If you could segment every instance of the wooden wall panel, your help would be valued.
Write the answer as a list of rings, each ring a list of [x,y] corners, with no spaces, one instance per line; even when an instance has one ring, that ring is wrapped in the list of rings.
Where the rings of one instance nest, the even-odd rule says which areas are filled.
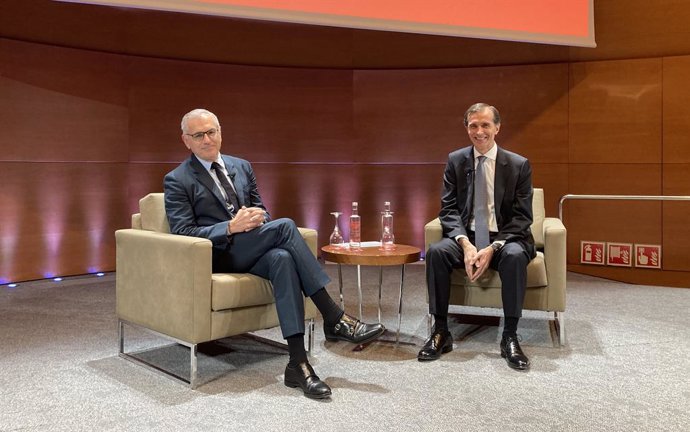
[[[0,208],[0,243],[1,247],[0,280],[13,281],[76,274],[82,274],[103,270],[112,270],[114,261],[114,230],[125,225],[128,217],[126,210],[127,190],[127,163],[116,163],[0,162],[0,180],[3,186],[0,190],[0,199],[3,204]]]
[[[148,59],[135,59],[130,70],[130,111],[131,159],[138,161],[180,161],[189,154],[181,140],[180,122],[182,115],[194,108],[207,108],[218,116],[222,126],[224,151],[255,161],[275,162],[314,161],[348,161],[363,149],[353,148],[350,143],[353,135],[352,112],[352,71],[291,69],[233,66]]]
[[[154,193],[163,192],[163,180],[165,175],[177,166],[180,162],[162,163],[153,163],[138,162],[129,164],[128,191],[128,201],[127,214],[139,213],[139,200],[150,193]],[[129,220],[123,228],[130,227]]]
[[[558,217],[558,207],[560,199],[563,195],[570,193],[568,185],[569,177],[569,165],[566,163],[561,164],[541,163],[531,163],[533,174],[532,179],[533,183],[533,187],[544,189],[545,210],[547,217]]]
[[[690,135],[690,109],[687,104],[690,99],[690,86],[687,79],[690,73],[690,55],[680,57],[664,58],[663,127],[663,194],[690,196],[690,147],[687,140]],[[687,218],[690,213],[690,202],[682,202],[668,201],[663,204],[663,224],[664,228],[662,265],[665,270],[690,271],[690,225]]]
[[[688,78],[690,74],[690,56],[682,56],[663,59],[663,152],[663,162],[668,163],[690,163],[690,146],[688,142],[690,135],[690,103],[690,82]]]
[[[123,59],[118,56],[4,40],[0,40],[0,98],[0,128],[3,132],[2,141],[16,144],[4,146],[1,160],[32,161],[127,161],[127,94]]]
[[[570,47],[570,61],[586,61],[612,59],[625,59],[681,55],[690,52],[690,2],[679,0],[658,0],[652,3],[646,0],[595,0],[594,5],[596,49]]]
[[[563,149],[567,144],[567,130],[565,126],[567,119],[567,69],[562,65],[533,65],[527,66],[476,68],[461,70],[462,86],[459,90],[463,101],[467,102],[460,113],[461,117],[470,103],[481,102],[490,103],[498,108],[502,116],[501,130],[496,141],[506,149],[520,154],[535,162],[564,162],[566,154]],[[463,146],[469,144],[466,133]]]
[[[645,59],[571,64],[570,89],[570,120],[569,124],[570,144],[570,163],[652,163],[661,161],[661,136],[662,76],[661,59]]]
[[[537,162],[567,162],[567,101],[568,71],[566,65],[537,65],[475,69],[452,69],[413,71],[355,71],[355,119],[358,135],[367,149],[376,148],[376,152],[368,151],[358,156],[359,160],[383,162],[390,161],[412,161],[445,162],[450,151],[470,144],[461,119],[465,111],[474,102],[486,102],[495,105],[503,115],[502,128],[497,141],[507,149],[520,153]],[[534,87],[540,87],[539,92],[534,92]]]
[[[668,201],[663,204],[663,233],[662,266],[664,270],[690,271],[690,224],[689,220],[690,210],[690,201]],[[675,195],[690,196],[690,163],[681,163],[673,164],[664,164],[663,195]]]
[[[354,114],[360,150],[352,155],[354,161],[383,163],[400,162],[410,162],[445,163],[449,152],[469,143],[462,122],[462,114],[471,103],[466,97],[461,97],[463,88],[462,71],[455,69],[403,71],[355,71],[354,88]]]

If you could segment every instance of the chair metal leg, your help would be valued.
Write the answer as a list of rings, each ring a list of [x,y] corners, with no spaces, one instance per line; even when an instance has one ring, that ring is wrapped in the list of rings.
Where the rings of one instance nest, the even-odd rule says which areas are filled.
[[[313,351],[314,345],[314,330],[315,326],[314,319],[312,318],[308,320],[307,327],[308,336],[307,353],[311,355]]]
[[[398,323],[396,337],[396,345],[399,341],[401,326],[402,315],[403,299],[403,292],[405,272],[405,263],[401,267],[400,279],[399,292],[398,318]]]
[[[161,373],[167,376],[183,382],[189,385],[193,390],[198,386],[197,371],[197,344],[191,344],[169,336],[124,320],[118,318],[118,332],[119,356],[127,360],[140,365],[155,372]],[[146,350],[130,353],[125,352],[125,337],[124,324],[142,329],[161,338],[173,341],[177,344],[184,346],[190,349],[190,374],[189,378],[181,376],[133,355],[148,351]]]
[[[564,312],[560,312],[556,311],[558,312],[554,312],[556,326],[559,338],[559,343],[562,348],[566,345],[565,326],[564,316]]]
[[[124,323],[122,320],[118,320],[118,354],[120,355],[124,353]]]
[[[190,388],[195,389],[198,383],[197,376],[198,367],[197,369],[198,362],[198,344],[193,344],[190,348],[190,378],[189,380]]]
[[[382,316],[381,309],[382,293],[383,271],[383,267],[379,265],[379,270],[378,291],[378,322],[381,323],[382,321],[381,314]]]
[[[339,263],[337,264],[338,274],[338,281],[339,291],[340,303],[341,309],[345,310],[344,300],[343,295],[343,284],[342,271],[341,264]]]
[[[359,311],[359,318],[360,322],[363,319],[362,314],[362,303],[363,299],[362,292],[362,286],[361,269],[361,265],[357,265],[357,285],[358,289]]]

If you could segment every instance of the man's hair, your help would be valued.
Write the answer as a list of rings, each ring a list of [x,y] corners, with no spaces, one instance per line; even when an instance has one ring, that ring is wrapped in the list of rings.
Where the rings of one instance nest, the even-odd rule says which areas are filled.
[[[493,106],[489,105],[485,103],[475,103],[467,109],[464,115],[464,124],[467,128],[469,121],[469,117],[473,114],[483,111],[487,109],[491,110],[493,114],[493,118],[494,124],[498,125],[501,121],[499,111]]]
[[[218,130],[220,127],[219,121],[216,115],[209,111],[205,109],[198,108],[191,111],[184,115],[181,122],[181,127],[183,134],[188,132],[186,128],[188,121],[193,118],[204,116],[208,116],[212,118]]]

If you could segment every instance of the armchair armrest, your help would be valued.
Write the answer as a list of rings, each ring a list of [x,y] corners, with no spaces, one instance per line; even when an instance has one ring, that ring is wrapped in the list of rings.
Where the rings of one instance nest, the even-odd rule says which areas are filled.
[[[424,229],[425,237],[425,252],[429,249],[430,244],[437,242],[441,240],[443,236],[442,228],[439,217],[426,224]]]
[[[545,218],[543,226],[544,240],[544,256],[548,282],[549,286],[549,299],[548,297],[549,309],[555,311],[565,311],[566,273],[567,273],[566,256],[566,251],[567,231],[561,220],[557,218]]]
[[[314,229],[298,227],[300,233],[309,247],[312,253],[316,257],[317,255],[317,240],[318,232]]]
[[[190,342],[204,341],[210,338],[211,283],[212,275],[211,242],[206,239],[133,229],[116,230],[116,308],[118,317],[173,337]]]

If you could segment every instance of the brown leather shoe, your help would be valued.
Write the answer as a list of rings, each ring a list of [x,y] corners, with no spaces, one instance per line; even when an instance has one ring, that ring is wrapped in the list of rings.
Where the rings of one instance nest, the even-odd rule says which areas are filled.
[[[326,340],[333,341],[342,340],[357,344],[363,344],[372,341],[377,338],[385,332],[385,328],[381,323],[373,324],[366,324],[344,313],[338,322],[333,326],[328,326],[324,324],[324,332]]]
[[[501,356],[506,359],[508,366],[514,369],[521,370],[527,370],[530,366],[530,361],[522,351],[518,341],[518,336],[503,336],[500,344]]]
[[[304,395],[310,398],[317,399],[329,398],[332,392],[330,388],[327,384],[320,380],[308,362],[302,362],[295,366],[287,365],[284,377],[284,384],[289,387],[293,388],[300,387],[303,391]]]
[[[432,334],[418,354],[418,361],[428,361],[435,360],[441,357],[442,354],[452,351],[453,347],[453,343],[452,336],[448,330],[435,330]]]

